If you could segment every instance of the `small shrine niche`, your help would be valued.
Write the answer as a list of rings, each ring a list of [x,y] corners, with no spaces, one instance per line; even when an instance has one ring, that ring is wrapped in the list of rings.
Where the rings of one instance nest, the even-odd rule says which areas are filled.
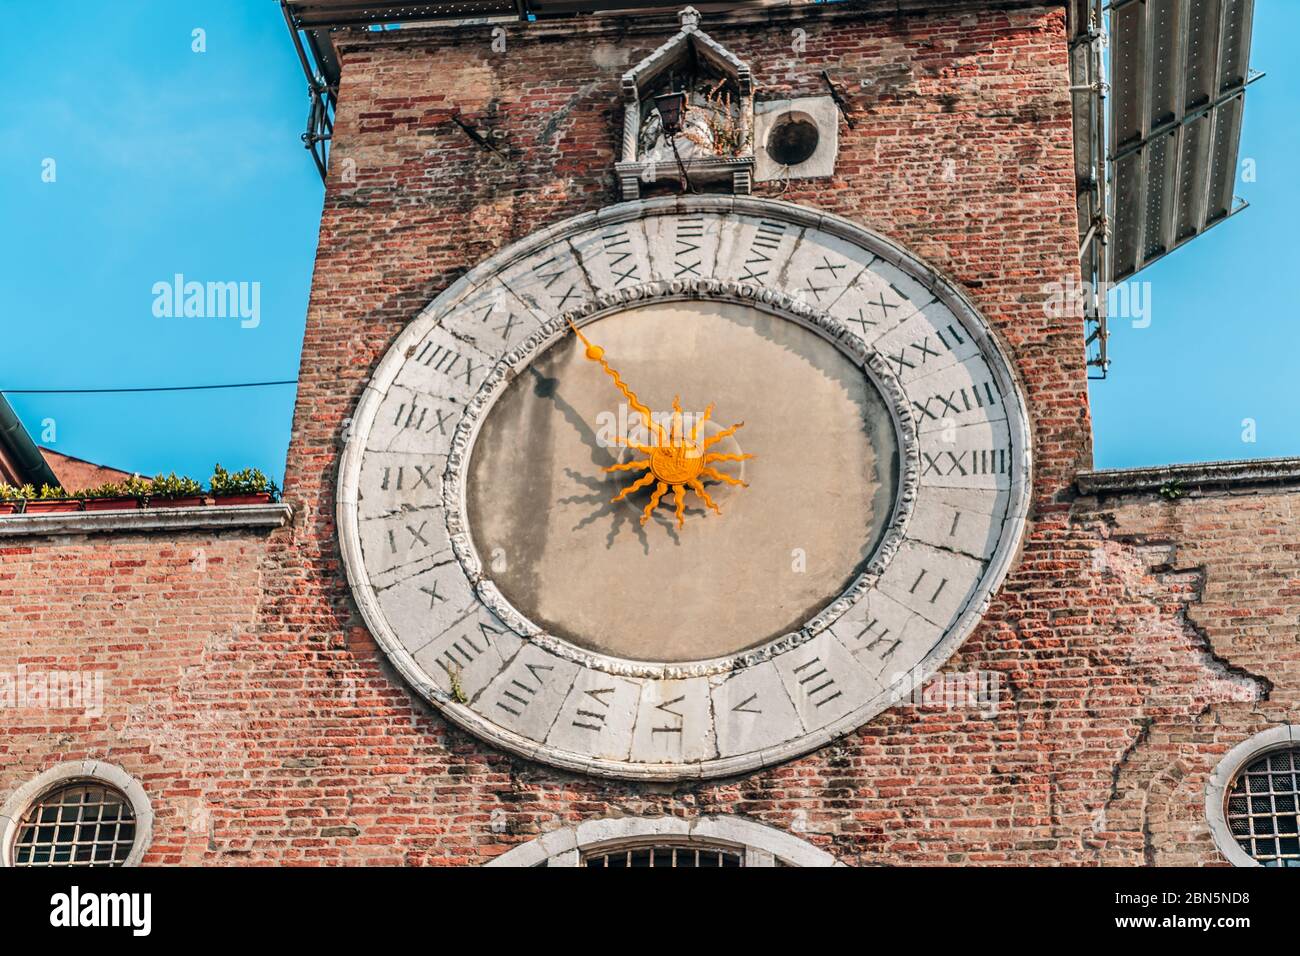
[[[676,181],[695,191],[705,186],[729,188],[735,194],[749,194],[754,164],[753,138],[754,122],[753,82],[750,67],[698,28],[700,14],[689,6],[679,14],[682,30],[622,77],[625,108],[622,159],[616,164],[623,200],[639,199],[642,186],[662,180]],[[675,117],[655,103],[657,97],[681,93],[680,131],[670,136],[664,129],[666,113],[670,124]]]

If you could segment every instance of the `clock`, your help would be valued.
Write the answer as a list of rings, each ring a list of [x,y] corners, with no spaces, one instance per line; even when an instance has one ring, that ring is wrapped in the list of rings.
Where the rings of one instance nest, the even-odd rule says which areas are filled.
[[[866,723],[936,671],[976,624],[1014,555],[1026,516],[1031,444],[1024,402],[1008,362],[978,311],[950,282],[890,241],[844,219],[783,202],[727,195],[627,202],[561,222],[505,249],[452,284],[397,336],[359,400],[341,462],[337,507],[347,578],[363,620],[404,679],[451,721],[512,753],[583,773],[633,779],[673,780],[737,774],[801,755]]]

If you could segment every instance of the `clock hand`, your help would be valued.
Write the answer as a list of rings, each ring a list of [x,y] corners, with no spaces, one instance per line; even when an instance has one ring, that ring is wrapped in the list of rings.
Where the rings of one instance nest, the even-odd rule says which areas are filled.
[[[612,368],[604,358],[604,349],[593,344],[577,327],[573,322],[569,321],[569,325],[585,346],[585,357],[592,361],[597,362],[611,379],[633,409],[643,420],[652,440],[657,438],[660,443],[664,443],[665,435],[662,427],[654,422],[649,408],[640,402],[634,391],[622,380],[618,372]]]
[[[610,503],[620,502],[636,491],[655,485],[649,503],[643,511],[640,522],[644,526],[667,492],[671,489],[678,528],[685,522],[685,491],[690,488],[713,512],[721,514],[721,510],[708,493],[703,482],[709,480],[745,487],[747,483],[718,471],[710,465],[726,461],[744,461],[755,457],[749,454],[707,453],[709,448],[733,434],[744,425],[742,421],[701,442],[704,425],[711,417],[715,406],[709,405],[700,419],[692,426],[688,439],[683,426],[683,412],[679,398],[675,395],[669,430],[655,422],[650,411],[605,359],[603,348],[593,344],[570,320],[569,325],[585,347],[585,358],[599,364],[643,421],[651,435],[652,447],[636,444],[620,436],[615,438],[616,443],[635,449],[647,457],[612,465],[602,469],[607,472],[646,472],[624,488]]]

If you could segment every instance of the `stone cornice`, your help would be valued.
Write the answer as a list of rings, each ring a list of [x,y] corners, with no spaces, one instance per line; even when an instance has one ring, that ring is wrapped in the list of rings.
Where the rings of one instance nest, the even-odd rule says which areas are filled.
[[[218,505],[178,508],[151,508],[131,510],[12,515],[0,516],[0,538],[78,534],[164,532],[200,530],[246,530],[279,528],[289,523],[293,514],[292,507],[283,503],[245,505]]]
[[[1261,486],[1282,487],[1300,486],[1300,457],[1190,463],[1138,468],[1085,471],[1076,476],[1077,489],[1084,495],[1108,495],[1159,492],[1162,488],[1173,487],[1181,491],[1199,490],[1204,491],[1247,489]]]

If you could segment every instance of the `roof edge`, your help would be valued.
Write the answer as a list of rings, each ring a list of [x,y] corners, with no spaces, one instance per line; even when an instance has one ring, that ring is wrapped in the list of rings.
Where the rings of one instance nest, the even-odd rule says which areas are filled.
[[[1155,492],[1172,487],[1179,490],[1232,491],[1237,488],[1279,487],[1300,486],[1300,456],[1258,459],[1187,463],[1135,468],[1082,471],[1076,475],[1075,483],[1081,494],[1094,496]]]

